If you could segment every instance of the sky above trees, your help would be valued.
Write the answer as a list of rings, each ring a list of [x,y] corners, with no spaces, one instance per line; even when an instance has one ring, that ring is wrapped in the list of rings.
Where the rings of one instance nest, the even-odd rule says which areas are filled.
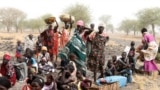
[[[115,25],[119,25],[122,20],[128,18],[135,18],[135,14],[140,10],[145,8],[160,7],[160,0],[0,0],[0,8],[9,7],[11,7],[16,8],[21,10],[27,14],[27,18],[35,18],[43,15],[47,13],[50,13],[56,16],[57,17],[59,17],[60,14],[62,14],[63,10],[67,7],[74,4],[79,3],[87,5],[90,9],[92,16],[92,22],[96,23],[101,15],[110,15],[112,18],[111,22]]]

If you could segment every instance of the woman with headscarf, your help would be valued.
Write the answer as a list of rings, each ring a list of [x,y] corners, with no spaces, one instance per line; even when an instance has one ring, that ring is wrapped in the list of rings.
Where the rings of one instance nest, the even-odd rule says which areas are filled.
[[[104,26],[105,28],[104,24],[100,24],[98,27],[98,29],[99,31],[95,33],[92,33],[90,36],[90,38],[92,42],[91,52],[89,56],[88,63],[88,68],[92,71],[94,72],[94,81],[96,81],[96,77],[97,71],[100,71],[101,75],[102,78],[103,76],[103,68],[105,61],[105,55],[104,53],[105,49],[105,45],[106,43],[109,39],[108,35],[104,32]]]
[[[86,58],[86,48],[85,43],[83,38],[84,34],[84,29],[82,28],[79,29],[78,28],[76,32],[65,46],[61,52],[59,53],[59,57],[60,57],[62,61],[69,61],[69,56],[71,53],[75,54],[76,58],[77,57],[75,61],[77,69],[80,70],[85,74],[86,72],[86,64],[85,66]],[[84,22],[81,20],[81,24],[82,23],[80,27],[84,27],[83,24],[84,26]],[[78,25],[80,25],[79,23]]]
[[[158,71],[158,67],[156,65],[154,61],[158,51],[158,46],[155,40],[154,36],[148,33],[146,28],[143,28],[141,31],[143,38],[144,42],[145,40],[144,46],[145,46],[144,50],[141,50],[144,56],[144,70],[149,73],[154,71]]]
[[[12,86],[15,85],[16,81],[16,73],[13,65],[10,60],[11,60],[11,56],[9,54],[5,54],[3,57],[3,61],[1,67],[0,68],[0,72],[2,75],[3,76],[7,77],[10,81]]]
[[[67,43],[69,41],[71,29],[72,27],[71,18],[70,16],[70,21],[69,22],[65,22],[65,27],[63,27],[61,38],[61,48],[63,48]]]

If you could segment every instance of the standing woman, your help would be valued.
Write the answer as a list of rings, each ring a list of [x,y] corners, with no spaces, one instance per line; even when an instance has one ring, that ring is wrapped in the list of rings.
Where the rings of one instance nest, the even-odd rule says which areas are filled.
[[[89,56],[88,63],[89,69],[94,72],[94,81],[96,81],[96,77],[97,71],[100,71],[101,75],[102,78],[103,76],[103,68],[105,61],[105,56],[104,51],[106,42],[110,39],[109,38],[104,31],[104,25],[102,24],[101,23],[98,27],[98,29],[99,31],[95,33],[94,33],[91,35],[90,36],[92,43],[91,52]]]
[[[154,61],[158,51],[158,46],[153,35],[148,33],[146,28],[143,28],[141,31],[143,38],[144,42],[145,41],[144,45],[147,46],[144,50],[141,50],[144,55],[144,70],[149,74],[154,71],[158,71],[158,67],[156,65]]]
[[[53,49],[52,47],[53,53],[53,61],[51,61],[55,63],[55,59],[57,61],[58,50],[59,44],[59,40],[60,34],[59,36],[58,28],[59,26],[57,21],[54,22],[56,22],[56,26],[54,26],[53,33],[53,39],[52,39],[54,44],[53,45]]]
[[[70,32],[69,32],[72,27],[72,23],[68,24],[70,23],[65,23],[65,26],[62,31],[61,42],[61,48],[62,48],[66,45],[69,40],[70,34]]]

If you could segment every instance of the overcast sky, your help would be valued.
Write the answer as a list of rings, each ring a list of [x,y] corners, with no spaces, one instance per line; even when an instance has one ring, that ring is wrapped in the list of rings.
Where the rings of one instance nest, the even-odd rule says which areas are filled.
[[[0,0],[0,8],[7,7],[11,7],[19,9],[25,12],[26,13],[28,18],[34,18],[38,17],[47,13],[50,13],[57,17],[59,17],[59,16],[65,8],[69,6],[77,3],[81,3],[86,5],[90,8],[92,15],[93,20],[92,22],[96,23],[101,15],[107,14],[112,16],[112,23],[117,26],[123,19],[128,18],[135,18],[134,16],[136,12],[144,8],[156,7],[160,7],[160,0]]]

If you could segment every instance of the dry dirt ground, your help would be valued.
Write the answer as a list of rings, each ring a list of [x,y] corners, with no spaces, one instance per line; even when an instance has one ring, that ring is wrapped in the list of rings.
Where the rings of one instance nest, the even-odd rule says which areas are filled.
[[[122,51],[124,50],[125,46],[129,46],[131,41],[135,41],[137,47],[140,44],[141,40],[141,36],[127,36],[123,34],[119,35],[120,34],[109,34],[110,38],[110,40],[107,44],[106,49],[106,60],[107,60],[113,55],[121,55]],[[24,37],[28,35],[28,33],[0,33],[0,58],[1,60],[4,53],[10,53],[13,57],[14,55],[16,42],[17,40],[21,40],[23,42]],[[146,76],[137,74],[137,75],[134,76],[134,80],[135,82],[129,84],[125,87],[120,89],[121,90],[160,90],[160,77],[158,76],[159,77],[155,80],[153,80],[149,78]],[[25,84],[21,82],[17,82],[15,86],[10,89],[11,90],[21,90],[21,87]],[[39,34],[33,34],[36,36]],[[159,41],[159,38],[158,39]]]

